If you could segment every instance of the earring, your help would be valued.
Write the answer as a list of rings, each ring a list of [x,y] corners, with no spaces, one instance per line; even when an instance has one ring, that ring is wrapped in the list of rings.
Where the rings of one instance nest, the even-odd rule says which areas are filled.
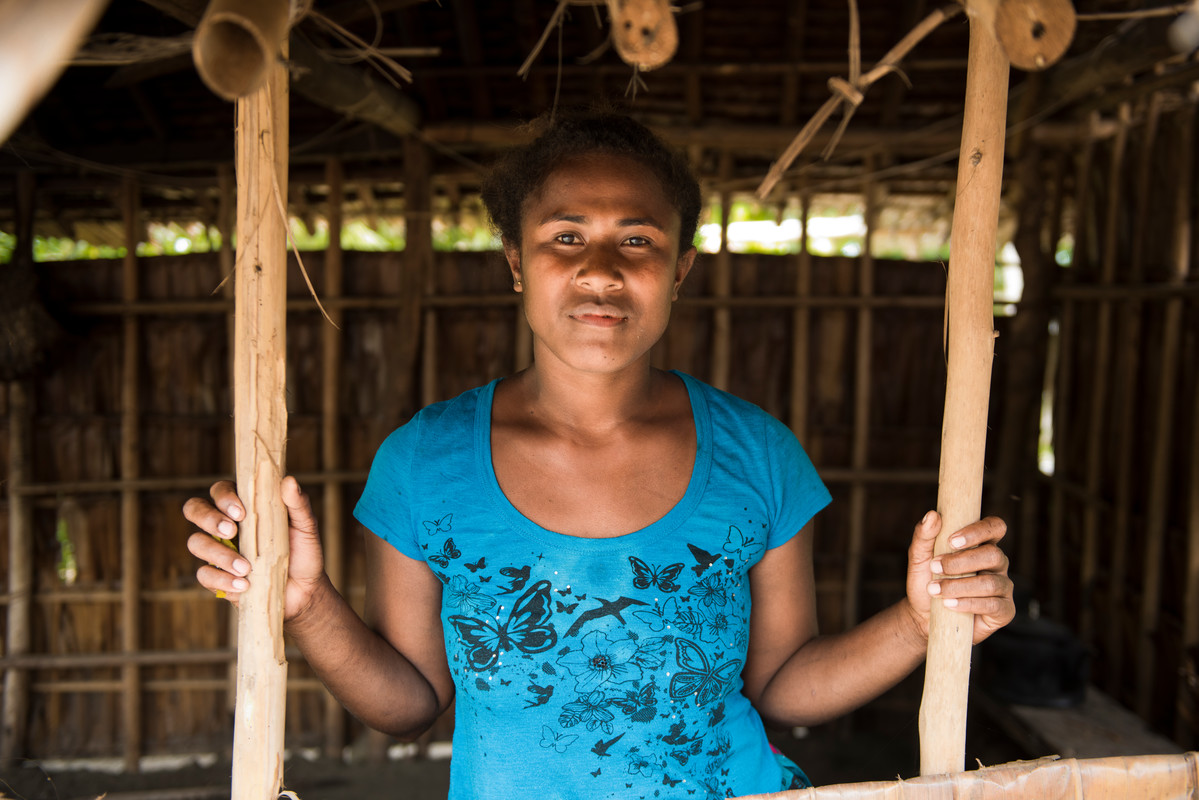
[[[521,280],[517,279],[516,279],[513,284],[513,288],[516,290],[520,290],[522,285],[522,284]]]

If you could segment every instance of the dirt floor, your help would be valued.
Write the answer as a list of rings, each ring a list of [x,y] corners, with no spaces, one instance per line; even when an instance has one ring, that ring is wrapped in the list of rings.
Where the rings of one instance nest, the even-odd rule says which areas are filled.
[[[918,738],[916,714],[877,712],[814,729],[799,739],[787,732],[774,732],[775,745],[802,766],[816,785],[915,777],[918,773]],[[8,765],[0,769],[0,799],[25,800],[93,800],[105,794],[105,800],[206,800],[229,797],[229,762],[218,762],[210,765],[135,774],[109,774],[93,771],[46,769],[38,765]],[[348,764],[341,761],[292,759],[285,766],[285,785],[303,800],[438,800],[447,796],[449,760],[400,760],[377,764]],[[969,767],[998,764],[1028,756],[984,719],[971,719],[966,759]]]

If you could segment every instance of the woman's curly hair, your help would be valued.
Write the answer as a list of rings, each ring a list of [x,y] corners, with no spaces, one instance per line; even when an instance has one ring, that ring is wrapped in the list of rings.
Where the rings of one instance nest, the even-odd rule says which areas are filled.
[[[565,160],[591,152],[628,157],[646,166],[659,181],[668,200],[681,216],[680,253],[692,246],[698,223],[702,202],[699,185],[685,157],[640,123],[623,114],[607,111],[583,111],[560,114],[550,122],[543,118],[532,126],[542,131],[532,142],[508,151],[494,166],[482,185],[482,198],[496,230],[505,242],[519,246],[521,242],[521,218],[525,201],[537,192],[552,172]]]

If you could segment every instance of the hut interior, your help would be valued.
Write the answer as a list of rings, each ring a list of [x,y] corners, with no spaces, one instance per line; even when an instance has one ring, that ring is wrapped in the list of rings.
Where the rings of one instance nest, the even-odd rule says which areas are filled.
[[[629,112],[686,151],[706,194],[703,254],[654,359],[759,404],[794,429],[835,497],[815,523],[821,630],[838,632],[900,596],[910,526],[936,504],[942,419],[946,266],[965,95],[968,21],[957,4],[823,0],[702,0],[673,7],[678,51],[657,69],[630,67],[614,45],[608,5],[598,0],[376,0],[299,3],[289,40],[290,136],[286,210],[292,240],[287,303],[287,465],[315,499],[332,579],[359,606],[365,580],[360,528],[350,515],[378,443],[419,408],[529,364],[530,338],[478,198],[479,180],[496,153],[527,136],[527,120],[598,102]],[[0,396],[4,515],[0,515],[0,636],[5,684],[0,759],[117,758],[128,771],[168,753],[224,752],[231,737],[235,615],[196,585],[181,504],[233,470],[234,107],[200,79],[191,49],[205,0],[111,0],[62,73],[0,146]],[[1036,755],[1123,755],[1199,748],[1199,269],[1194,265],[1196,61],[1186,40],[1195,5],[1153,5],[1134,0],[1076,0],[1077,25],[1064,57],[1042,69],[1012,69],[996,269],[996,332],[983,512],[1005,517],[1020,614],[1011,629],[975,652],[971,711]],[[381,755],[391,743],[363,731],[291,652],[286,735],[289,746],[337,756],[353,745]],[[919,683],[906,683],[838,728],[889,725],[914,740]],[[832,97],[838,108],[791,164],[779,162],[789,143]],[[893,68],[869,73],[911,30],[933,20]],[[420,754],[450,737],[446,718],[418,744]]]

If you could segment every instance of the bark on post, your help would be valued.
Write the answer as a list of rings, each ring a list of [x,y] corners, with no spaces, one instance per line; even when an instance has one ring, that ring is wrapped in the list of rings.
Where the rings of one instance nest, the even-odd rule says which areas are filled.
[[[949,551],[949,534],[978,518],[980,514],[993,341],[993,278],[997,221],[1002,179],[1009,64],[1000,46],[985,28],[972,18],[971,25],[965,105],[946,301],[948,371],[943,425],[938,504],[944,527],[936,543],[936,553]],[[964,767],[965,727],[973,616],[944,608],[941,600],[934,597],[923,700],[920,712],[921,774],[960,772]]]
[[[239,604],[237,707],[233,756],[232,797],[236,800],[275,800],[281,784],[287,667],[282,636],[283,593],[288,563],[287,515],[278,490],[284,471],[286,425],[285,386],[286,234],[284,214],[287,193],[288,115],[287,69],[275,62],[264,87],[237,104],[238,121],[236,167],[238,198],[234,395],[237,483],[247,514],[239,533],[240,552],[251,563],[254,579]]]

